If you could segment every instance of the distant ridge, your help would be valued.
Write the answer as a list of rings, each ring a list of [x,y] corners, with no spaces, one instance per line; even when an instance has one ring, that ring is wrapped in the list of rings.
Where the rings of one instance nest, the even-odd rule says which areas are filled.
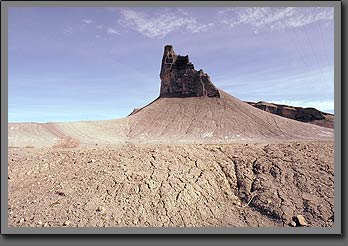
[[[311,107],[304,108],[302,107],[297,107],[286,105],[271,103],[261,101],[256,103],[257,102],[245,102],[255,107],[268,112],[282,116],[286,118],[309,123],[321,126],[330,128],[334,128],[334,115],[332,114],[323,112]]]

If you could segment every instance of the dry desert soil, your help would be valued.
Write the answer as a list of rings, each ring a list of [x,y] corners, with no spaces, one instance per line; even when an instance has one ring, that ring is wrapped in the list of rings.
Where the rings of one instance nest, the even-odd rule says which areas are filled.
[[[333,141],[297,141],[284,143],[209,144],[184,144],[174,145],[152,144],[138,145],[130,144],[111,147],[61,148],[9,148],[8,203],[9,227],[58,227],[62,226],[81,227],[102,227],[135,226],[176,227],[223,226],[239,227],[292,226],[332,226],[334,222],[334,186]],[[295,216],[301,215],[306,220],[301,224]]]

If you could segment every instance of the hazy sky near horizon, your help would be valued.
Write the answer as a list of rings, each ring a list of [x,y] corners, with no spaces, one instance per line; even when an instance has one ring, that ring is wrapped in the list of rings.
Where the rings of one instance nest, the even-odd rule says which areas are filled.
[[[10,7],[9,12],[9,28],[8,32],[9,54],[9,107],[8,112],[9,122],[40,122],[112,119],[126,116],[135,108],[142,107],[158,97],[160,85],[159,71],[164,44],[172,44],[176,53],[182,55],[188,55],[197,70],[201,68],[210,75],[212,82],[219,88],[242,100],[253,101],[265,101],[304,107],[314,107],[324,111],[333,113],[334,105],[334,31],[333,8],[306,7],[286,8],[245,8],[196,7],[169,8],[149,7],[145,8],[91,7]]]

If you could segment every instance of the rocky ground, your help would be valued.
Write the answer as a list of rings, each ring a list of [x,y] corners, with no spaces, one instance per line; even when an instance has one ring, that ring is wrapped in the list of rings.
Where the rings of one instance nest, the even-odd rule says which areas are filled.
[[[129,144],[111,147],[47,148],[9,148],[8,164],[8,221],[10,227],[59,227],[63,226],[78,227],[115,227],[119,226],[192,227],[210,226],[251,227],[275,226],[279,227],[296,226],[308,226],[331,227],[334,222],[334,141],[298,141],[279,143],[259,143],[199,145],[194,144],[186,145],[152,145],[148,144],[140,145]]]

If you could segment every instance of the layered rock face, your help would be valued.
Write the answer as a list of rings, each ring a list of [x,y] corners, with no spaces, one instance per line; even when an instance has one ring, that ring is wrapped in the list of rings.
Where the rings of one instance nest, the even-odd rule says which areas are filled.
[[[263,102],[253,103],[255,102],[246,102],[253,106],[268,112],[282,116],[288,118],[293,119],[304,122],[309,122],[313,120],[320,120],[325,119],[325,118],[322,112],[314,108],[308,108],[296,107],[285,105],[276,104]]]
[[[164,47],[164,52],[162,60],[160,75],[161,80],[160,97],[199,97],[203,96],[212,97],[216,97],[220,98],[220,93],[218,89],[212,83],[208,74],[204,73],[202,69],[198,71],[194,69],[194,66],[189,60],[188,54],[187,56],[176,55],[171,44]]]
[[[334,115],[327,113],[322,112],[314,108],[307,108],[290,106],[264,102],[246,102],[255,107],[268,112],[282,116],[287,118],[292,119],[303,122],[310,123],[330,128],[334,128]]]

